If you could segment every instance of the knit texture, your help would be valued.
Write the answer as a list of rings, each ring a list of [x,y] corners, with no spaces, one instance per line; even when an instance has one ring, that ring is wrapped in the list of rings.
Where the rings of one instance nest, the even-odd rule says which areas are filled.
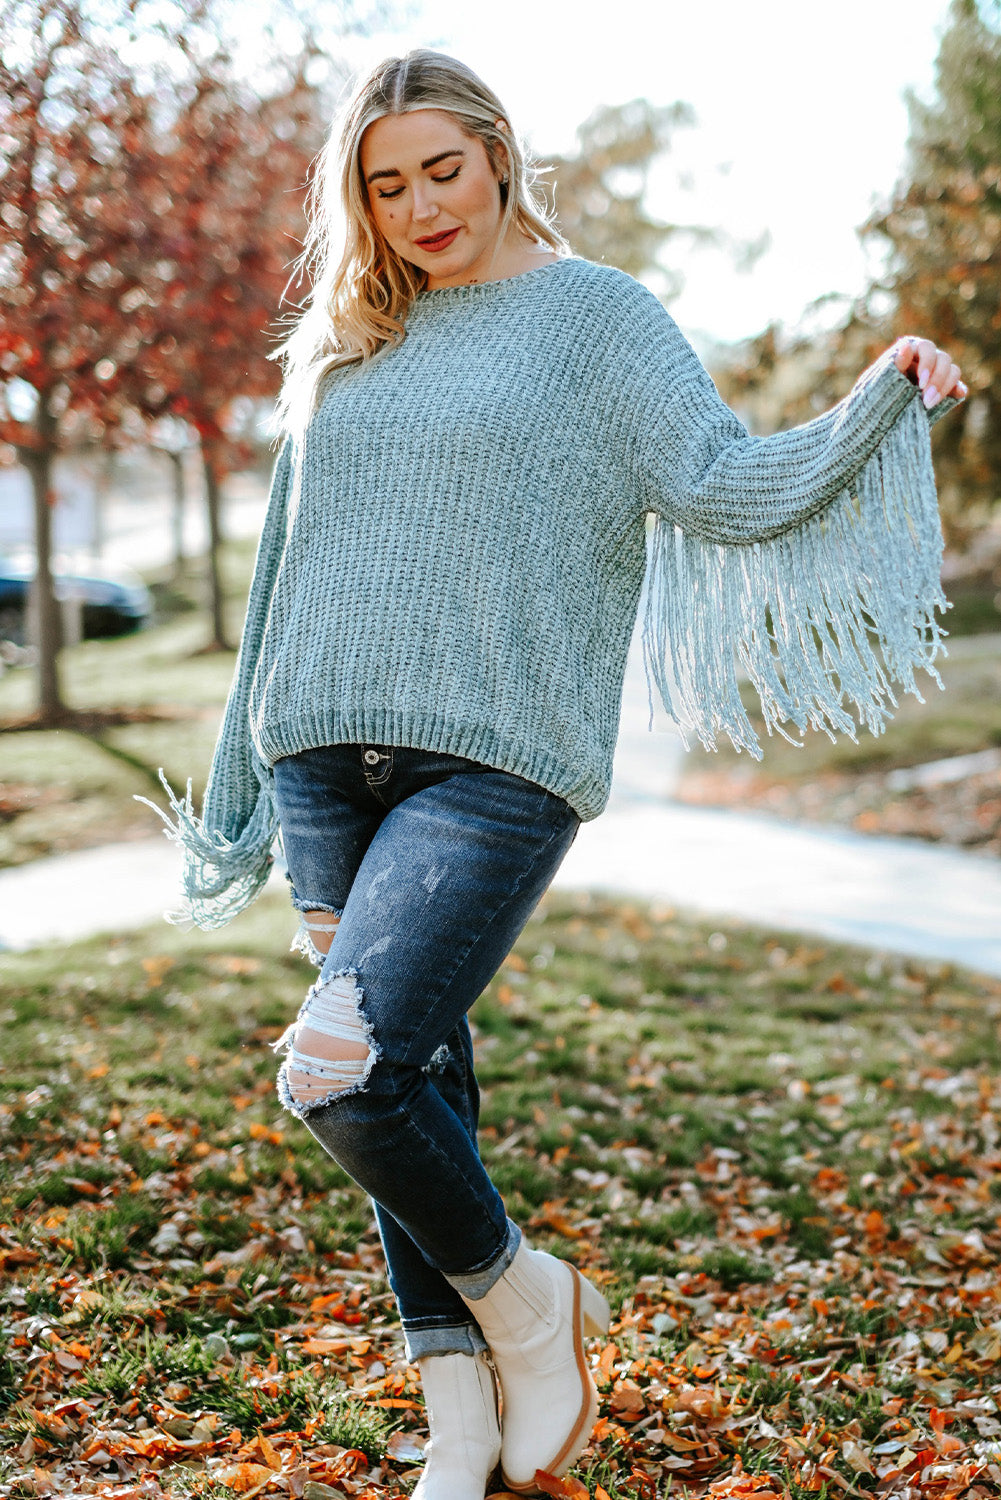
[[[584,820],[596,817],[607,801],[626,656],[648,565],[643,641],[649,679],[684,732],[714,746],[720,733],[760,756],[737,686],[748,677],[760,696],[769,733],[817,727],[854,734],[854,714],[877,733],[895,704],[891,682],[916,693],[915,666],[934,671],[941,543],[926,414],[915,386],[884,356],[835,408],[803,426],[766,438],[751,436],[720,398],[696,355],[655,296],[621,272],[570,256],[508,280],[423,292],[407,318],[405,339],[362,365],[333,373],[303,439],[286,442],[276,465],[236,670],[200,819],[188,797],[171,799],[174,835],[184,848],[186,912],[203,927],[221,925],[251,900],[265,879],[277,826],[269,780],[276,759],[339,741],[408,746],[456,754],[521,775],[565,798]]]

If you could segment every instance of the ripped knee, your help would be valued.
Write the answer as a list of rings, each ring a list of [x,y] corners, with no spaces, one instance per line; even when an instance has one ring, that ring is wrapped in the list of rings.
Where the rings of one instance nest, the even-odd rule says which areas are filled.
[[[277,1085],[279,1097],[286,1108],[301,1117],[312,1109],[364,1088],[379,1053],[372,1032],[362,1009],[363,994],[354,971],[348,970],[316,983],[308,992],[296,1019],[274,1045],[274,1049],[288,1048],[279,1072]]]
[[[340,914],[327,908],[315,908],[300,912],[300,925],[291,945],[291,951],[297,951],[320,968],[328,952],[340,921]]]

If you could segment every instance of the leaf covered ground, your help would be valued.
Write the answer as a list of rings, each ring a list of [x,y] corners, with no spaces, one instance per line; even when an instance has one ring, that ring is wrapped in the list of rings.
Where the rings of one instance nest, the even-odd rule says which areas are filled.
[[[989,769],[962,774],[954,773],[925,785],[898,770],[860,774],[829,771],[809,780],[773,778],[754,769],[696,770],[684,775],[676,795],[685,804],[762,811],[788,822],[832,824],[868,834],[909,838],[952,845],[996,860],[1001,853],[1001,751],[994,751],[998,761]],[[993,756],[989,751],[980,756],[984,762]]]
[[[995,860],[1001,851],[1001,636],[992,634],[948,640],[949,655],[940,662],[945,693],[926,681],[922,685],[925,702],[904,695],[883,736],[860,735],[857,746],[844,738],[833,744],[819,733],[794,746],[776,736],[766,742],[763,762],[752,765],[725,745],[711,754],[697,747],[686,757],[675,797],[688,804],[760,811],[788,821],[840,825],[860,832],[951,844]],[[750,715],[759,730],[764,726],[748,699]]]
[[[812,942],[692,923],[665,909],[551,896],[473,1013],[484,1093],[483,1152],[511,1211],[538,1244],[572,1260],[604,1287],[615,1309],[610,1338],[590,1348],[603,1403],[596,1434],[571,1477],[551,1493],[621,1500],[666,1496],[983,1497],[1001,1494],[1001,1138],[1001,982]],[[401,1497],[414,1488],[425,1429],[417,1372],[405,1364],[367,1204],[274,1097],[272,1041],[297,1009],[310,972],[288,953],[289,912],[269,897],[235,927],[211,936],[160,929],[52,952],[5,957],[3,1100],[0,1110],[0,1494],[14,1497],[83,1494],[128,1500],[199,1496]]]

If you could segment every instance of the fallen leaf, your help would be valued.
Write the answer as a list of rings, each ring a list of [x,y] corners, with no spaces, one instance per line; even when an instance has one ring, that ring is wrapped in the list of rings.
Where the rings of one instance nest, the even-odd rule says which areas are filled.
[[[646,1402],[640,1387],[633,1380],[617,1380],[614,1385],[609,1400],[609,1404],[612,1410],[617,1413],[638,1413],[645,1410]]]
[[[841,1452],[842,1456],[855,1473],[864,1473],[875,1476],[876,1472],[866,1452],[854,1438],[848,1438],[841,1442]]]
[[[542,1470],[537,1470],[535,1476],[535,1486],[545,1494],[560,1500],[590,1500],[589,1493],[585,1485],[573,1476],[559,1478],[548,1474]]]
[[[281,1457],[273,1445],[263,1433],[259,1432],[255,1436],[252,1442],[244,1447],[241,1451],[241,1457],[250,1461],[258,1460],[272,1471],[281,1471],[283,1467]]]
[[[424,1456],[425,1444],[414,1433],[397,1430],[390,1435],[386,1445],[386,1456],[398,1462],[420,1462]]]
[[[251,1495],[257,1492],[273,1478],[273,1469],[269,1466],[246,1462],[242,1462],[214,1472],[213,1477],[216,1481],[227,1486],[238,1494]]]

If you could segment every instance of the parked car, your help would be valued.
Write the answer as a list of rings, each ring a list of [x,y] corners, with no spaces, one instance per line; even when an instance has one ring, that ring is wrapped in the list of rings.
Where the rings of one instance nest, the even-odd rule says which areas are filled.
[[[73,559],[56,557],[53,568],[56,597],[69,608],[77,601],[81,609],[81,631],[84,638],[98,638],[124,634],[142,628],[152,616],[152,598],[141,578],[130,569],[91,559]],[[30,553],[0,556],[0,638],[24,643],[26,637],[28,597],[35,574],[35,559]]]

